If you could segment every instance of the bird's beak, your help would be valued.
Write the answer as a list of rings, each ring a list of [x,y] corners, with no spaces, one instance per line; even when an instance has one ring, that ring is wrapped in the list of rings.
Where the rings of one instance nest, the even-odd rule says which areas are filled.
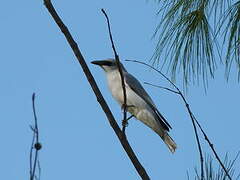
[[[106,65],[107,61],[101,60],[95,60],[97,61],[93,61],[90,63],[101,66]]]

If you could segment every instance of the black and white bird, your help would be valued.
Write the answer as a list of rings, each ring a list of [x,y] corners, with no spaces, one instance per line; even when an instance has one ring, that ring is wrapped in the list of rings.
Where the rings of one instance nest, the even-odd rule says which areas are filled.
[[[126,90],[126,97],[127,101],[126,106],[127,111],[132,114],[135,118],[139,120],[149,127],[159,135],[165,143],[172,153],[174,153],[177,147],[177,146],[173,139],[169,136],[168,132],[171,127],[164,117],[161,114],[158,110],[156,106],[148,94],[137,79],[126,70],[121,63],[121,68],[123,73],[125,86]],[[124,101],[122,82],[117,63],[114,59],[109,59],[105,60],[92,61],[91,63],[100,66],[105,72],[107,79],[109,89],[112,95],[119,104],[123,107]]]

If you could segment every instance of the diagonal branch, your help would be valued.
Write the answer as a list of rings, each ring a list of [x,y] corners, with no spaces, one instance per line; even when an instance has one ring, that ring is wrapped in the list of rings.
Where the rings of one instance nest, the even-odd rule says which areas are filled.
[[[66,39],[71,47],[78,61],[81,66],[88,81],[98,101],[106,115],[110,124],[118,138],[120,142],[127,154],[141,178],[145,180],[149,180],[150,179],[144,168],[139,161],[136,156],[126,138],[126,137],[119,127],[113,115],[108,106],[99,89],[81,53],[76,42],[74,40],[71,34],[68,29],[64,24],[60,17],[58,15],[51,2],[51,0],[44,0],[44,4],[54,20],[64,35]]]
[[[113,40],[111,30],[109,19],[104,9],[101,9],[101,10],[106,18],[107,22],[109,35],[112,46],[113,51],[115,56],[115,61],[116,59],[117,64],[121,79],[123,94],[124,99],[123,108],[123,117],[122,126],[123,124],[122,130],[125,135],[125,130],[127,123],[127,110],[126,112],[127,104],[126,87],[125,87],[123,71],[121,66],[118,54],[117,54],[115,46]]]
[[[197,124],[203,135],[205,139],[209,145],[215,156],[220,165],[226,174],[229,179],[232,180],[232,179],[227,169],[222,162],[215,149],[213,145],[205,132],[196,118],[191,110],[189,105],[186,99],[183,94],[177,86],[165,75],[163,73],[152,66],[149,65],[143,62],[138,61],[134,60],[125,60],[127,61],[139,63],[149,67],[160,74],[162,76],[176,89],[176,92],[174,91],[175,94],[179,94],[184,102],[189,114],[193,125],[196,138],[198,146],[200,156],[201,168],[201,180],[205,179],[204,178],[203,165],[203,156],[201,146],[198,135],[196,127],[196,125]],[[155,85],[154,85],[155,87],[157,86]],[[172,91],[171,88],[170,90]],[[196,124],[194,123],[196,122]]]

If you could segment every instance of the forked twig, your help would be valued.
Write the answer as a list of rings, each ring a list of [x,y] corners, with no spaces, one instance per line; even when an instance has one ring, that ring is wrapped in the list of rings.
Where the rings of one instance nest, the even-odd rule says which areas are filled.
[[[34,178],[36,178],[36,169],[38,166],[39,175],[38,179],[40,179],[41,170],[40,165],[40,163],[38,157],[38,152],[41,148],[42,147],[40,142],[39,141],[39,132],[37,118],[35,107],[35,93],[33,93],[32,96],[32,106],[34,117],[34,126],[30,126],[30,127],[33,132],[33,137],[31,145],[30,154],[30,180],[34,180]],[[33,158],[33,149],[35,149],[34,157],[34,161]]]
[[[125,61],[135,62],[141,64],[142,64],[149,67],[157,72],[167,80],[176,90],[176,92],[174,90],[174,94],[175,93],[179,94],[183,100],[187,108],[189,114],[191,118],[191,120],[193,127],[198,148],[199,152],[200,161],[201,167],[201,180],[203,180],[204,176],[203,163],[203,155],[201,146],[195,122],[193,118],[193,115],[185,98],[178,87],[165,75],[160,71],[150,65],[149,65],[146,63],[134,60],[127,60]],[[155,84],[154,86],[156,86]]]
[[[231,176],[229,175],[228,171],[222,162],[217,153],[213,145],[209,139],[207,135],[194,115],[191,110],[189,105],[186,100],[183,94],[177,86],[165,75],[163,73],[152,66],[147,64],[146,63],[134,60],[125,60],[127,61],[139,63],[149,67],[160,74],[162,76],[177,90],[175,91],[168,88],[164,88],[165,90],[168,90],[175,93],[176,94],[180,95],[185,104],[186,107],[191,119],[195,134],[196,139],[198,146],[200,158],[201,168],[201,180],[205,179],[204,178],[203,161],[203,156],[200,142],[197,131],[196,126],[197,123],[197,125],[201,131],[205,139],[209,145],[215,156],[221,167],[222,167],[226,174],[229,179],[231,180]],[[159,87],[159,86],[153,85],[149,83],[146,83],[151,85],[157,87]],[[161,87],[159,88],[163,88],[163,87],[160,86]],[[196,121],[196,124],[195,123]]]

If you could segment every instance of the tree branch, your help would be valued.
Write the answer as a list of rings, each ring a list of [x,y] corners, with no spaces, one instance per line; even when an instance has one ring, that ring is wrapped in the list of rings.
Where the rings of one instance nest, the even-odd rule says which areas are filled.
[[[176,92],[174,91],[175,94],[179,94],[182,99],[184,102],[191,119],[194,130],[197,143],[199,151],[201,167],[201,180],[205,179],[204,178],[203,161],[203,156],[201,146],[198,135],[196,127],[196,125],[197,124],[201,131],[205,139],[208,143],[216,158],[220,165],[223,169],[230,180],[232,180],[230,175],[229,174],[227,169],[222,162],[213,146],[207,135],[196,118],[191,110],[189,105],[186,100],[186,99],[183,94],[177,86],[165,75],[163,73],[152,66],[149,65],[143,62],[138,61],[134,60],[125,60],[128,61],[137,63],[142,64],[149,67],[160,74],[162,76],[176,89]],[[157,87],[156,85],[153,86]],[[171,88],[170,90],[172,91]],[[196,122],[196,124],[194,123]]]
[[[198,121],[191,110],[189,105],[186,99],[183,94],[177,86],[165,75],[160,71],[146,63],[134,60],[125,60],[127,61],[139,63],[149,67],[158,73],[166,79],[176,90],[176,92],[174,91],[175,94],[179,94],[184,102],[189,114],[192,121],[193,126],[197,142],[199,151],[201,167],[201,180],[205,179],[204,178],[203,165],[203,156],[201,146],[198,135],[195,122],[196,122],[204,137],[207,142],[220,165],[226,174],[229,179],[232,180],[231,176],[229,174],[227,169],[222,162],[213,146],[207,135]],[[171,89],[168,91],[172,91]],[[157,87],[156,85],[153,86]]]
[[[118,138],[120,142],[127,154],[134,166],[138,173],[142,178],[142,179],[146,180],[150,179],[145,170],[138,160],[131,147],[127,140],[125,135],[123,134],[116,121],[106,102],[101,93],[89,69],[79,49],[77,44],[74,40],[68,29],[58,15],[53,6],[51,2],[51,0],[44,0],[44,4],[54,20],[56,22],[58,26],[61,30],[72,49],[76,57],[84,72],[85,76],[86,76],[91,87],[98,101],[106,115],[110,124]]]
[[[39,179],[40,177],[40,173],[41,169],[40,167],[40,163],[38,159],[38,152],[41,148],[42,146],[39,141],[39,133],[37,119],[35,107],[35,93],[33,93],[32,98],[32,106],[34,117],[34,126],[35,127],[31,126],[30,127],[33,132],[33,137],[31,145],[30,154],[30,180],[34,180],[36,172],[37,165],[38,165],[39,175]],[[35,149],[34,161],[33,159],[33,149]]]
[[[117,54],[115,46],[113,40],[111,30],[109,19],[107,15],[107,14],[104,9],[101,9],[101,10],[106,18],[107,22],[109,35],[112,46],[112,47],[117,64],[121,79],[123,94],[124,99],[123,108],[123,113],[122,130],[125,136],[125,131],[127,123],[127,110],[126,112],[127,107],[127,103],[126,88],[125,86],[123,73],[118,54]]]

